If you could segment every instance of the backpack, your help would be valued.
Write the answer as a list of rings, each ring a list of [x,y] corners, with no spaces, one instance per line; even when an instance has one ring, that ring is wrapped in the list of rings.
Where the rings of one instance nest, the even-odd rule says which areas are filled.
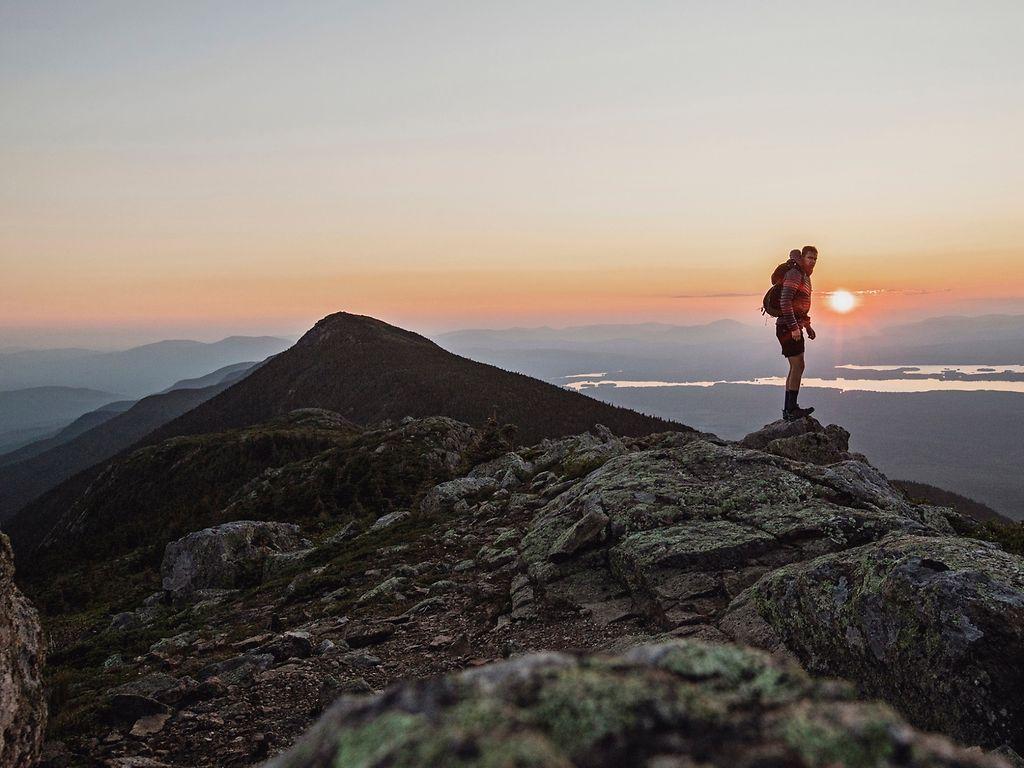
[[[781,292],[786,273],[791,269],[797,266],[795,262],[790,259],[776,267],[771,276],[772,287],[765,293],[762,304],[761,310],[761,314],[777,318],[781,316]]]

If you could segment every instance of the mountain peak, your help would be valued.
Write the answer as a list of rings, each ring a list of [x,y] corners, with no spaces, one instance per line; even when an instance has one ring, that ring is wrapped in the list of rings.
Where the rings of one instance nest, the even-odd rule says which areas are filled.
[[[153,439],[249,426],[300,408],[322,408],[334,411],[358,425],[370,425],[389,418],[446,416],[479,426],[492,419],[519,427],[518,440],[531,441],[583,432],[601,422],[618,434],[636,436],[664,430],[693,431],[685,426],[610,405],[544,382],[452,354],[421,335],[371,317],[340,311],[323,318],[293,346],[220,395],[154,433]]]
[[[319,321],[299,339],[296,346],[334,345],[341,344],[394,343],[418,343],[434,347],[435,345],[423,336],[389,324],[372,317],[341,311],[327,316]]]

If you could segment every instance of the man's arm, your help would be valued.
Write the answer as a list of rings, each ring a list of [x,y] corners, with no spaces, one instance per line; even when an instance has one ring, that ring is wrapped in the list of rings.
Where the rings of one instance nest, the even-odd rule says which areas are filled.
[[[798,269],[794,268],[787,271],[783,280],[780,298],[780,316],[783,321],[783,328],[791,333],[795,339],[800,337],[800,324],[795,315],[793,304],[793,298],[802,284],[802,274]]]

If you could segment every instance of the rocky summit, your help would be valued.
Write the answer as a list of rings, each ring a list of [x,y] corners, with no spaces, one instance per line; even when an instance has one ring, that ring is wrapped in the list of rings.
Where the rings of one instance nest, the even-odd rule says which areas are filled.
[[[0,534],[0,765],[12,768],[27,768],[35,763],[42,745],[47,713],[42,678],[44,651],[42,633],[36,612],[13,583],[14,569],[9,541],[5,535]]]
[[[404,418],[360,426],[327,410],[306,410],[240,428],[175,438],[141,448],[112,462],[48,529],[23,568],[23,584],[40,609],[52,645],[48,673],[52,719],[44,765],[235,766],[571,766],[1000,765],[1022,748],[1020,668],[1024,559],[949,508],[915,503],[849,445],[846,430],[809,420],[772,424],[736,443],[688,430],[624,436],[604,427],[524,445],[500,422],[470,425],[448,417]]]

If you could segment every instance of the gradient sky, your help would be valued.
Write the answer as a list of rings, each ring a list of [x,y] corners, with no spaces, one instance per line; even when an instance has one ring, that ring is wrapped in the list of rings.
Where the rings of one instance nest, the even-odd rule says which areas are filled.
[[[872,323],[913,316],[1024,310],[1024,2],[513,2],[68,2],[0,2],[0,345],[302,331],[320,316],[344,308],[430,332],[459,327],[661,320],[686,324],[726,316],[753,321],[768,272],[795,246],[814,241],[822,251],[814,287],[873,291],[845,322]]]

